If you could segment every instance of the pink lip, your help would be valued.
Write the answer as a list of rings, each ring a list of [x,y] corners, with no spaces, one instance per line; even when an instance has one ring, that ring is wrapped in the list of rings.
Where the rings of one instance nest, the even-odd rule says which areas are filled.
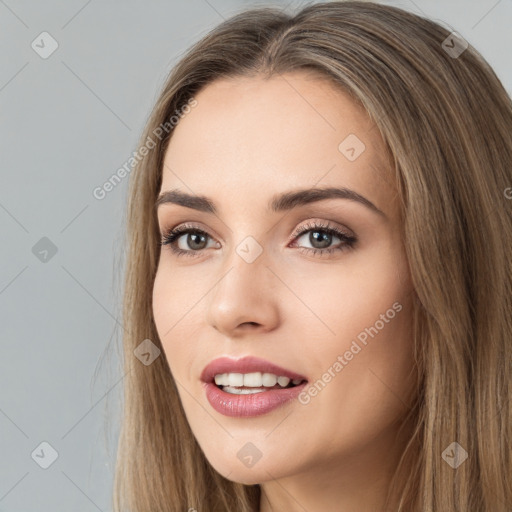
[[[272,388],[263,392],[244,395],[238,395],[225,392],[214,383],[214,376],[223,373],[249,373],[253,372],[272,373],[278,376],[285,376],[291,379],[308,380],[303,376],[262,359],[250,356],[239,359],[234,359],[226,357],[215,359],[205,367],[200,377],[210,405],[218,412],[224,415],[234,417],[251,417],[267,413],[297,397],[308,383],[306,382],[291,388],[276,389]]]
[[[218,358],[210,362],[202,371],[200,378],[203,382],[210,383],[214,382],[214,376],[218,374],[227,373],[249,373],[253,372],[272,373],[278,376],[286,376],[292,380],[295,379],[307,380],[306,377],[276,365],[266,360],[260,358],[249,356],[238,359],[234,359],[227,357]]]
[[[213,383],[203,383],[207,398],[211,406],[218,412],[226,416],[237,417],[251,417],[265,414],[297,397],[303,390],[307,383],[305,382],[292,388],[274,389],[254,394],[238,395],[225,392],[219,388]]]

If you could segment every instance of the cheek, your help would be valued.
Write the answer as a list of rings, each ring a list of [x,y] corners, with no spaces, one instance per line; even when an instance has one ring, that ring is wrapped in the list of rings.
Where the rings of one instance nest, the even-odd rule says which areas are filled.
[[[287,314],[296,318],[295,332],[300,333],[304,353],[308,353],[309,366],[315,383],[311,404],[319,416],[326,419],[334,437],[339,428],[339,417],[343,418],[348,431],[355,432],[373,418],[374,425],[386,425],[404,411],[404,403],[408,404],[415,376],[411,326],[413,291],[404,258],[395,252],[382,250],[365,258],[359,255],[337,271],[327,267],[317,269],[313,278],[292,281],[299,283],[295,293],[309,305],[293,315],[291,307]]]
[[[152,304],[154,317],[159,333],[164,332],[162,342],[180,328],[183,321],[187,319],[189,313],[200,300],[202,295],[206,293],[207,289],[197,271],[191,266],[186,270],[173,270],[172,265],[166,262],[162,257],[154,279]]]
[[[315,415],[322,418],[325,435],[338,446],[349,446],[353,448],[376,436],[405,414],[411,406],[416,376],[411,328],[411,305],[408,297],[389,296],[378,301],[374,300],[361,303],[365,308],[364,315],[354,309],[340,313],[336,341],[315,348],[314,354],[318,369],[314,382],[316,395],[306,407],[312,406],[309,416]]]
[[[304,327],[309,326],[306,332],[315,332],[316,339],[323,339],[322,345],[331,345],[336,348],[342,348],[344,343],[356,337],[361,331],[372,326],[378,321],[378,328],[385,326],[382,330],[391,331],[399,326],[407,315],[399,313],[400,306],[405,307],[404,301],[410,300],[413,291],[409,277],[406,260],[401,252],[393,250],[391,242],[384,241],[370,250],[358,251],[348,254],[339,264],[319,265],[315,268],[301,264],[287,270],[283,280],[293,284],[293,291],[301,301],[290,299],[289,303],[293,306],[283,313],[284,317],[293,318],[295,323],[300,322],[295,332],[302,333]],[[380,319],[380,315],[385,315],[384,325]],[[389,316],[392,321],[386,322]]]
[[[153,314],[156,328],[172,373],[178,383],[189,377],[184,373],[184,369],[190,368],[198,349],[193,341],[199,338],[193,330],[198,328],[198,323],[189,321],[193,316],[193,309],[199,299],[198,295],[199,291],[190,283],[190,279],[179,273],[173,273],[164,265],[160,265],[156,274],[153,288],[152,303]]]

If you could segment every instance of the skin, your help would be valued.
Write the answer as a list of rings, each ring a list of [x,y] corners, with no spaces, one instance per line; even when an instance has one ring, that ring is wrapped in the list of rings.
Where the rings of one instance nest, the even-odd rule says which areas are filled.
[[[167,203],[157,210],[160,232],[190,222],[210,235],[197,257],[175,256],[168,245],[163,245],[153,291],[154,319],[192,431],[211,465],[227,479],[246,484],[262,484],[261,512],[302,511],[382,512],[390,477],[396,467],[405,439],[397,435],[398,427],[413,398],[414,366],[411,329],[412,284],[400,232],[397,195],[389,175],[389,160],[381,136],[365,112],[348,95],[324,79],[301,71],[264,79],[260,76],[218,80],[196,94],[197,106],[179,121],[165,155],[161,192],[174,188],[212,198],[219,209],[218,216]],[[217,357],[255,355],[306,376],[310,384],[319,380],[347,350],[362,331],[374,325],[396,302],[403,307],[361,349],[306,405],[294,400],[269,413],[251,418],[230,418],[215,411],[207,400],[199,378],[204,366]],[[325,186],[348,187],[368,199],[384,213],[383,217],[356,201],[334,198],[298,207],[288,212],[272,213],[265,208],[272,195],[293,189]],[[329,223],[358,237],[355,247],[325,255],[300,252],[299,247],[324,247],[310,240],[311,231],[292,240],[294,230],[314,222]],[[253,263],[247,263],[235,250],[248,235],[254,237],[264,251]],[[337,147],[351,133],[365,143],[365,150],[352,162]],[[251,467],[246,467],[236,454],[248,441],[257,447],[262,457]],[[192,252],[190,237],[182,235],[178,247]],[[340,239],[334,236],[327,248],[340,247]]]

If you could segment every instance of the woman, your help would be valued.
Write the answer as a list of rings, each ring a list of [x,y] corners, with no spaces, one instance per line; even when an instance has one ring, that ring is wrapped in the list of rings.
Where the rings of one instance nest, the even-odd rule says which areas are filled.
[[[433,22],[397,8],[368,2],[346,1],[309,5],[293,16],[272,8],[251,9],[227,20],[191,48],[172,71],[158,99],[140,140],[140,161],[132,172],[127,210],[127,261],[124,310],[125,340],[125,415],[119,445],[114,501],[115,511],[254,511],[337,510],[341,512],[426,511],[508,512],[512,507],[511,407],[510,402],[512,251],[512,109],[510,97],[488,64],[463,38]]]

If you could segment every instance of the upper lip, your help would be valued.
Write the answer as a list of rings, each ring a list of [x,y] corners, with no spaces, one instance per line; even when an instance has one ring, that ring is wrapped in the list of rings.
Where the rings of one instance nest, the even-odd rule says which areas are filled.
[[[202,371],[200,378],[203,382],[210,383],[214,381],[215,375],[226,373],[242,373],[242,374],[254,372],[269,373],[290,378],[290,380],[296,379],[307,380],[305,377],[295,372],[285,369],[264,359],[251,356],[235,359],[228,357],[222,357],[212,360]]]

